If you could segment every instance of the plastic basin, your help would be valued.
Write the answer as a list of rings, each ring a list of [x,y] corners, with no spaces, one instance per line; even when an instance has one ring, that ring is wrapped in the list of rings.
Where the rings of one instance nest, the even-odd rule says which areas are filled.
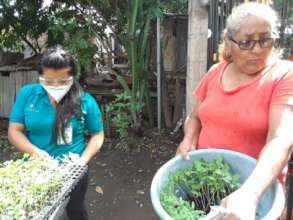
[[[218,149],[205,149],[203,150],[198,150],[190,152],[190,161],[183,160],[181,156],[177,156],[171,159],[162,166],[158,170],[153,178],[150,191],[152,205],[156,213],[161,220],[171,220],[173,219],[163,208],[160,202],[160,193],[168,182],[169,174],[173,173],[179,169],[183,169],[191,165],[195,160],[203,159],[207,161],[211,161],[220,157],[224,158],[225,161],[230,165],[232,173],[236,173],[240,175],[240,180],[242,184],[245,181],[253,170],[256,164],[256,160],[255,159],[244,154],[228,150]],[[279,181],[276,181],[264,194],[258,206],[257,211],[256,220],[260,219],[265,220],[274,220],[279,218],[282,212],[285,202],[285,197],[284,193],[283,188]]]

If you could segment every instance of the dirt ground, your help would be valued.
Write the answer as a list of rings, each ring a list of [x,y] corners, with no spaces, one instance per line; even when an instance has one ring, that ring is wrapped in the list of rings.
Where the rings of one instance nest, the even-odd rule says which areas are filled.
[[[158,219],[152,207],[150,199],[150,187],[153,176],[159,167],[175,155],[175,151],[182,134],[171,135],[170,132],[164,132],[160,134],[155,129],[146,131],[138,141],[138,147],[128,152],[113,150],[111,139],[106,139],[101,151],[89,164],[90,174],[90,180],[89,187],[87,192],[86,201],[87,208],[90,220],[156,220]],[[7,121],[2,119],[0,122],[0,134],[2,138],[6,136],[7,126]],[[10,157],[12,152],[10,149],[0,153],[0,162]],[[67,220],[65,215],[62,220]]]
[[[158,220],[152,208],[149,194],[151,182],[154,175],[157,170],[161,165],[174,156],[178,140],[166,134],[161,137],[156,131],[151,131],[143,137],[142,145],[136,150],[129,152],[124,152],[114,151],[108,148],[107,141],[102,150],[94,159],[90,164],[90,185],[87,194],[86,201],[88,205],[88,211],[91,219],[112,220]],[[98,190],[96,191],[97,186]]]

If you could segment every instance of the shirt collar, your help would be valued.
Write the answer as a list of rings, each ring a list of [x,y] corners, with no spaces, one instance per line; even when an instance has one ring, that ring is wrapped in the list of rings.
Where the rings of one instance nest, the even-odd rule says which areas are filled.
[[[38,86],[35,94],[40,98],[44,101],[43,102],[49,105],[51,105],[48,95],[46,91],[41,84],[37,84],[40,86]]]
[[[46,93],[46,92],[42,85],[40,83],[38,88],[37,86],[36,95],[41,96],[45,95]]]

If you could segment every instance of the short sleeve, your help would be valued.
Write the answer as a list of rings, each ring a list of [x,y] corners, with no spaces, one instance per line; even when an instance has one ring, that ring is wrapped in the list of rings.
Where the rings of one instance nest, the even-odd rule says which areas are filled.
[[[226,63],[218,63],[214,65],[209,69],[209,70],[203,77],[200,81],[199,83],[193,92],[193,95],[198,98],[198,100],[202,102],[205,98],[207,94],[208,84],[211,78],[217,74],[223,68],[228,64]]]
[[[291,63],[290,68],[287,69],[286,72],[281,79],[277,81],[272,94],[271,104],[284,104],[293,105],[293,63]]]
[[[93,134],[104,130],[102,115],[99,107],[97,103],[93,97],[87,93],[84,94],[83,102],[85,110],[85,120],[87,129],[90,134]]]
[[[201,102],[205,99],[207,92],[208,76],[208,74],[206,74],[201,80],[193,92],[193,95],[197,97],[200,102]]]
[[[21,88],[16,98],[16,100],[12,108],[12,110],[10,114],[10,118],[9,121],[15,123],[19,123],[24,124],[24,111],[27,98],[27,90],[24,86],[23,88]]]

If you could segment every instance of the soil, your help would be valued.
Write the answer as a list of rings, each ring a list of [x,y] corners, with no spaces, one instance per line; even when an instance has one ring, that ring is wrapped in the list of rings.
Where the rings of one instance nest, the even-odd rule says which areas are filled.
[[[90,220],[159,220],[152,207],[150,199],[150,187],[153,176],[160,166],[170,159],[175,155],[175,150],[182,136],[181,132],[171,136],[171,132],[164,131],[160,133],[155,129],[151,129],[143,133],[142,137],[137,139],[137,146],[127,152],[120,151],[113,148],[113,140],[106,139],[101,151],[92,160],[89,165],[90,173],[90,181],[86,197],[86,204]],[[0,135],[2,139],[7,137],[7,120],[0,119]],[[13,150],[9,149],[0,153],[0,162],[9,159],[13,153]],[[62,220],[68,220],[65,215]]]
[[[158,168],[168,160],[174,156],[175,150],[178,142],[178,138],[174,140],[169,134],[161,135],[157,132],[153,130],[145,134],[141,145],[135,150],[128,152],[115,151],[108,147],[107,141],[100,153],[94,158],[90,164],[90,171],[91,175],[89,188],[87,194],[86,201],[88,205],[88,211],[91,219],[112,220],[158,220],[152,208],[150,198],[150,186],[153,177]],[[95,189],[101,187],[103,193],[98,193]]]

